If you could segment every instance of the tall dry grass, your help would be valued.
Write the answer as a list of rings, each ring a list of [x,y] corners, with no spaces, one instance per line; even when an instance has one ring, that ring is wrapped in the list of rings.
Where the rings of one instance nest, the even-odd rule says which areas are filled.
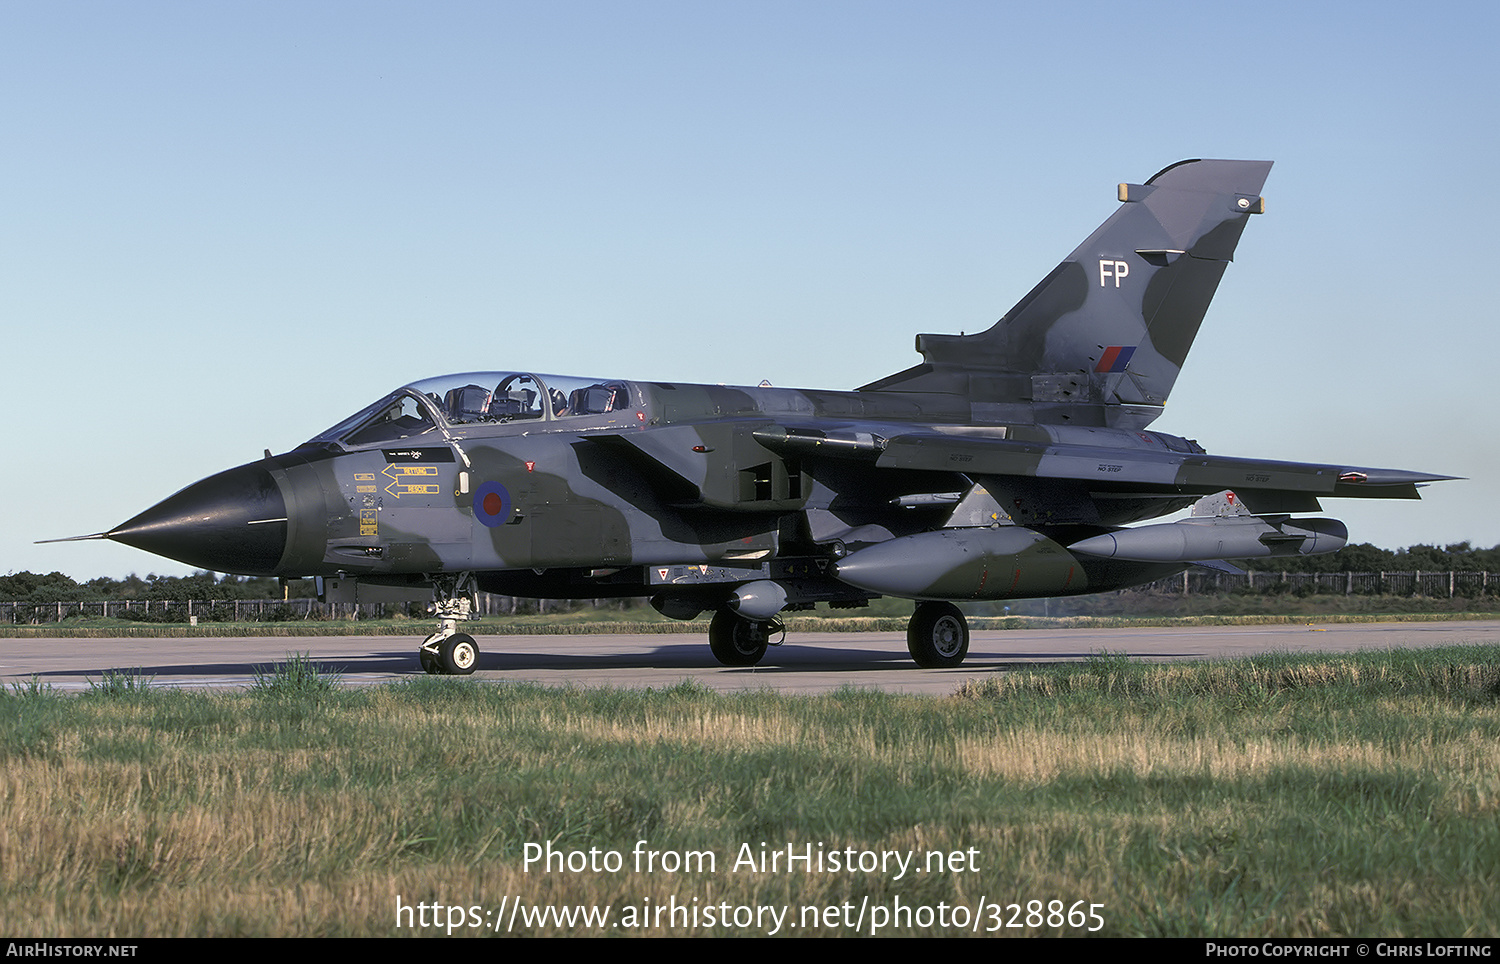
[[[395,936],[436,931],[398,925],[397,902],[462,908],[458,934],[490,933],[499,907],[609,907],[611,926],[520,924],[500,930],[529,933],[766,933],[767,925],[620,924],[624,914],[669,905],[787,908],[798,922],[803,908],[985,907],[968,930],[914,917],[889,933],[1082,933],[1086,928],[1027,923],[1027,901],[1100,904],[1101,934],[1459,936],[1500,932],[1500,697],[1497,648],[1146,666],[1103,654],[1086,665],[991,677],[945,700],[846,690],[820,697],[715,694],[687,684],[661,691],[561,690],[438,678],[367,690],[279,689],[216,695],[116,685],[65,698],[39,685],[10,689],[0,702],[0,930],[36,936],[310,935]],[[739,848],[783,850],[788,846],[967,855],[964,868],[917,874],[732,870]],[[527,843],[622,854],[621,872],[529,869],[522,863]],[[628,858],[639,840],[660,852],[712,852],[716,871],[632,873]],[[851,935],[857,928],[844,921],[781,933]]]

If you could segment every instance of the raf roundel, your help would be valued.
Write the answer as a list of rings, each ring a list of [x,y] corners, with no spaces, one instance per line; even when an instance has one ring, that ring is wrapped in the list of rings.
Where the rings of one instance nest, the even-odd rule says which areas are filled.
[[[473,499],[473,509],[477,520],[488,527],[497,527],[505,524],[509,519],[512,509],[512,500],[506,488],[498,482],[491,481],[482,484],[475,491]]]

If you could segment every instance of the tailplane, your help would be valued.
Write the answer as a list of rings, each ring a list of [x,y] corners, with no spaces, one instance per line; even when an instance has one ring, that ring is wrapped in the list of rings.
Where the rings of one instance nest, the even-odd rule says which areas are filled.
[[[1145,183],[1119,185],[1120,208],[989,330],[971,335],[920,334],[916,343],[924,363],[862,387],[861,391],[928,392],[968,395],[977,415],[1007,421],[1037,421],[1143,428],[1160,413],[1250,215],[1264,211],[1261,190],[1272,165],[1270,161],[1188,160],[1170,166]]]

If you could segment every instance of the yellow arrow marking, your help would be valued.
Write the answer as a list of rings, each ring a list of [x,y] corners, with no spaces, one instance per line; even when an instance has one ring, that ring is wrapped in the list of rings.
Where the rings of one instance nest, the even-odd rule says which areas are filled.
[[[437,466],[417,465],[387,465],[382,473],[393,480],[384,490],[389,494],[398,499],[403,495],[438,495],[442,487],[435,483],[415,482],[411,479],[424,478],[436,479],[439,470]]]

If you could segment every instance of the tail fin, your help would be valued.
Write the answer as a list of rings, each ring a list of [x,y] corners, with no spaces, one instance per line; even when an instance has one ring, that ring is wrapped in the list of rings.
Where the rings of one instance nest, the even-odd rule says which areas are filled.
[[[1186,160],[1166,168],[1143,185],[1119,185],[1120,208],[989,330],[972,335],[920,334],[916,341],[925,363],[861,387],[861,391],[930,392],[968,395],[977,412],[1002,420],[1057,422],[1142,428],[1159,415],[1250,215],[1265,210],[1260,193],[1272,164],[1268,161]]]

